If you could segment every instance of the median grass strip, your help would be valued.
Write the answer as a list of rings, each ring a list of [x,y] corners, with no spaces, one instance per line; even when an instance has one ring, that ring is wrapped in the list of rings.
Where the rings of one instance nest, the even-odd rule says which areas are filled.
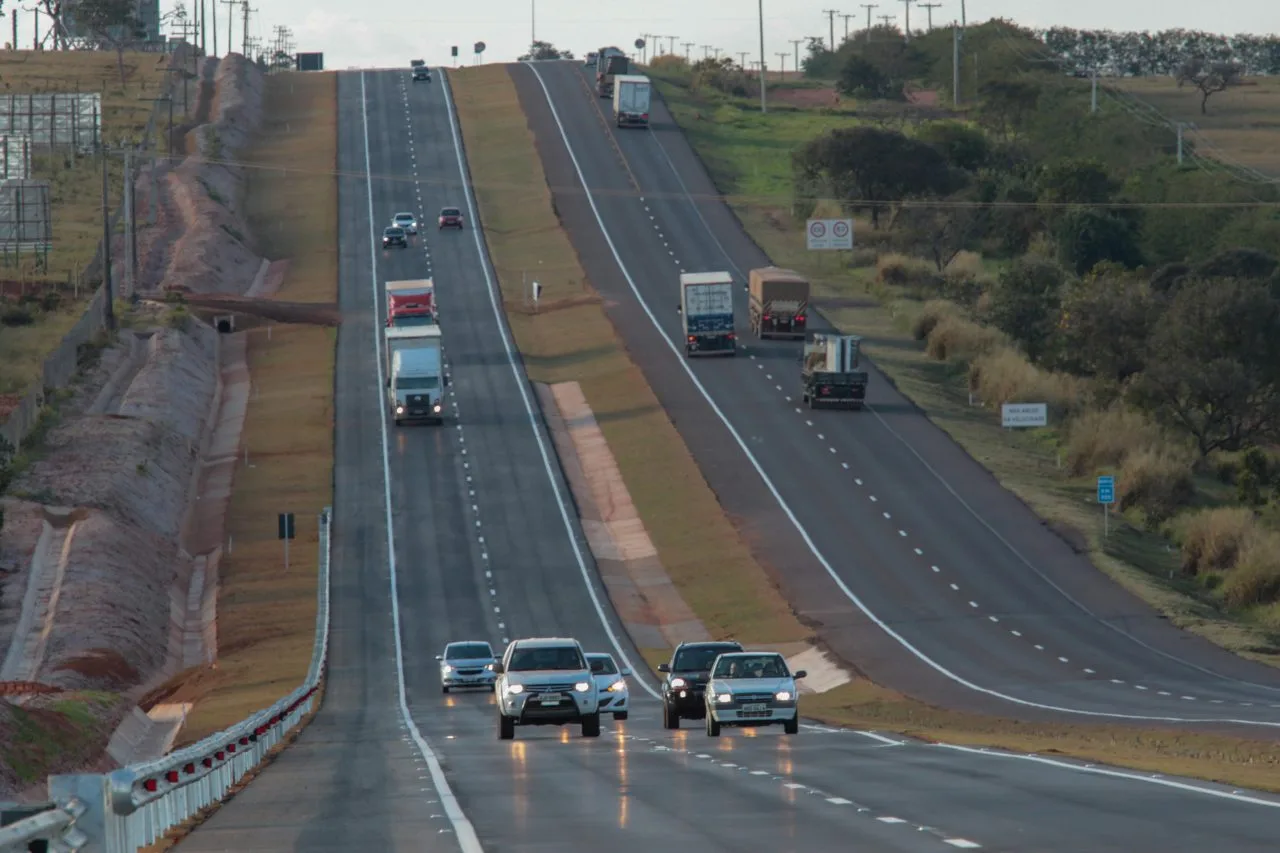
[[[31,159],[31,178],[50,183],[53,245],[46,260],[32,255],[0,260],[0,292],[10,303],[0,320],[0,395],[21,394],[39,377],[43,361],[78,320],[93,289],[79,279],[101,240],[101,161],[95,156],[74,155],[68,150],[33,149]],[[169,54],[125,53],[123,83],[114,52],[97,51],[7,51],[0,54],[0,73],[5,95],[102,94],[101,137],[114,145],[139,141],[158,97],[163,93]],[[123,161],[117,157],[108,159],[109,199],[112,210],[119,203],[123,189]],[[161,152],[169,113],[165,108],[154,138]],[[178,99],[175,122],[182,118],[182,103]],[[193,108],[196,87],[189,87]]]
[[[301,683],[309,664],[315,625],[318,512],[332,501],[334,329],[302,325],[278,325],[250,330],[247,357],[253,384],[242,439],[249,461],[236,472],[226,526],[234,550],[222,560],[217,611],[219,653],[216,669],[185,673],[185,684],[166,701],[197,701],[180,739],[189,743],[272,704]],[[268,76],[262,135],[243,160],[255,167],[246,201],[251,229],[263,253],[271,259],[290,259],[289,272],[275,298],[301,302],[336,302],[337,294],[336,74],[287,74]],[[295,512],[297,529],[286,570],[277,530],[277,513]]]
[[[613,453],[636,507],[673,583],[714,636],[732,636],[749,643],[783,643],[804,640],[809,634],[778,596],[723,512],[689,452],[624,347],[586,278],[571,243],[557,220],[536,147],[506,66],[490,65],[450,73],[471,173],[481,177],[475,188],[480,215],[507,306],[508,319],[533,381],[549,383],[578,381]],[[537,277],[544,287],[537,316],[525,308],[521,288],[524,273]]]
[[[665,567],[686,601],[713,634],[766,644],[803,639],[808,635],[741,544],[674,429],[624,349],[601,306],[581,303],[592,296],[571,245],[556,219],[532,134],[528,129],[507,70],[499,65],[450,72],[470,165],[478,179],[476,191],[489,245],[505,293],[511,325],[534,381],[580,381]],[[827,693],[806,698],[805,713],[830,722],[954,743],[1068,756],[1279,791],[1280,745],[1225,736],[1107,725],[1033,723],[935,708],[860,678]],[[520,294],[521,273],[535,270],[545,288],[539,316],[530,314]],[[642,649],[651,667],[666,659],[668,650]],[[886,310],[879,321],[887,332],[896,325]]]

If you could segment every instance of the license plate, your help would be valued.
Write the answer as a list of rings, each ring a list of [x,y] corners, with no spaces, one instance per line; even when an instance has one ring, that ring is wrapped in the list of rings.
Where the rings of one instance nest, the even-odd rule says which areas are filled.
[[[744,712],[753,713],[763,712],[767,709],[765,704],[745,704],[742,709]]]
[[[538,698],[541,705],[558,705],[563,701],[564,697],[560,695],[549,695]]]

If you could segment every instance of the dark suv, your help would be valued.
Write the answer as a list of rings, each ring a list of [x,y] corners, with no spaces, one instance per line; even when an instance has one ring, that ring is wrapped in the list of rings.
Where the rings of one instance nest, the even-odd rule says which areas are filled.
[[[659,672],[666,675],[662,685],[663,703],[663,724],[666,729],[678,729],[681,719],[701,719],[705,717],[704,691],[713,662],[719,654],[745,651],[741,645],[732,641],[682,643],[675,650],[670,663],[658,665]]]

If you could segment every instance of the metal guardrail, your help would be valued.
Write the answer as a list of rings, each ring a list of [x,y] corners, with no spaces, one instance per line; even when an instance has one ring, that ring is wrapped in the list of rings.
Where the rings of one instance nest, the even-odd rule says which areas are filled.
[[[330,574],[332,507],[326,507],[319,517],[318,599],[316,631],[310,668],[303,684],[272,706],[217,734],[160,758],[123,767],[108,774],[50,775],[47,788],[54,807],[0,829],[0,853],[28,853],[34,843],[45,842],[50,853],[133,853],[158,841],[171,829],[225,798],[229,791],[251,771],[258,767],[271,749],[282,741],[314,707],[327,662],[330,613]]]

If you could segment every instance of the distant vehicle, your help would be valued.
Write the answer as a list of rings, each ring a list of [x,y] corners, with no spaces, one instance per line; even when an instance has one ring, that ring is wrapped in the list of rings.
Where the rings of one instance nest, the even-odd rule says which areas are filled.
[[[751,328],[758,338],[804,338],[807,326],[807,313],[810,288],[808,280],[799,273],[792,270],[775,267],[752,269],[749,274],[749,313]]]
[[[443,423],[443,388],[448,385],[448,377],[444,374],[440,326],[422,326],[406,328],[387,328],[384,332],[388,365],[386,381],[388,400],[395,425],[399,426],[406,422],[418,421],[436,424]]]
[[[412,76],[412,82],[422,81],[431,82],[431,77],[430,71],[423,60],[411,60]]]
[[[493,691],[497,676],[495,670],[497,659],[490,644],[485,641],[462,641],[449,643],[442,654],[435,657],[440,663],[440,672],[442,692],[448,694],[452,688],[465,687],[485,687]]]
[[[805,678],[807,674],[803,669],[791,674],[782,655],[771,652],[739,652],[719,655],[714,662],[705,696],[705,718],[707,736],[718,736],[722,727],[752,727],[782,724],[787,735],[797,734],[799,727],[797,679]]]
[[[623,51],[616,47],[603,47],[598,51],[596,70],[596,86],[599,97],[613,97],[614,81],[617,75],[625,75],[629,73],[630,67],[628,58]]]
[[[392,225],[403,229],[408,235],[416,235],[418,232],[418,225],[415,215],[411,213],[404,212],[398,213],[394,216]]]
[[[419,59],[415,59],[410,62],[411,68],[416,68],[424,66],[425,64],[424,60]]]
[[[463,227],[463,216],[460,210],[454,207],[446,207],[441,210],[438,218],[439,229],[450,227],[455,227],[462,231]]]
[[[434,287],[432,279],[408,280],[386,282],[385,288],[387,299],[386,326],[398,327],[432,325],[436,323],[436,306],[434,300]]]
[[[743,650],[741,645],[732,641],[715,642],[692,642],[682,643],[674,650],[671,662],[658,666],[658,671],[667,675],[662,685],[663,719],[664,729],[679,729],[681,719],[702,719],[705,715],[704,692],[714,660],[723,653],[739,652]]]
[[[597,52],[591,52],[586,55],[584,63],[584,67],[592,68],[597,64]]]
[[[860,336],[813,333],[805,343],[802,358],[802,400],[809,408],[830,407],[863,409],[869,375],[858,369],[860,358]]]
[[[600,736],[599,696],[594,678],[578,640],[563,638],[517,639],[507,647],[502,660],[495,668],[498,674],[496,689],[499,717],[499,739],[513,739],[515,726],[580,724],[583,738]]]
[[[408,248],[407,234],[404,229],[396,226],[392,226],[384,229],[382,237],[382,245],[384,249],[395,246],[404,248]]]
[[[614,76],[613,104],[616,124],[619,127],[635,126],[648,128],[651,99],[651,84],[648,76],[625,74]]]
[[[681,299],[680,310],[685,336],[686,356],[705,355],[736,355],[736,337],[734,321],[733,297],[734,281],[727,271],[680,274]]]
[[[586,657],[592,673],[600,698],[599,707],[600,713],[612,713],[615,720],[624,720],[628,719],[629,703],[629,689],[625,678],[631,675],[630,669],[619,669],[612,655],[607,653],[588,653]]]

